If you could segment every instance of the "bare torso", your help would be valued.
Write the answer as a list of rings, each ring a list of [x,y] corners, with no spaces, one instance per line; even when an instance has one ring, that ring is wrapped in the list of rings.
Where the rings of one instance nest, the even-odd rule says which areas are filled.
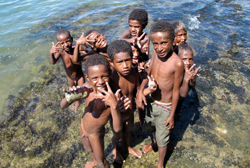
[[[78,63],[76,63],[72,61],[73,57],[73,53],[72,55],[68,53],[64,52],[66,51],[61,51],[61,57],[62,57],[65,70],[67,77],[74,81],[76,81],[80,79],[82,76],[83,78],[82,66],[80,62]]]
[[[107,123],[111,115],[111,111],[100,98],[97,99],[94,92],[93,92],[89,94],[89,95],[86,99],[86,105],[83,117],[83,125],[84,129],[83,131],[85,135],[95,134],[102,133],[102,132],[104,129],[105,124]]]
[[[121,112],[122,120],[123,121],[127,120],[132,114],[134,111],[134,92],[137,88],[139,83],[139,76],[138,71],[137,71],[134,69],[132,69],[130,75],[129,74],[126,78],[120,75],[115,71],[113,71],[111,79],[111,87],[113,91],[114,92],[115,92],[119,89],[121,89],[122,95],[126,95],[129,99],[131,103],[129,108],[124,112]]]
[[[175,74],[176,68],[176,64],[180,61],[177,55],[173,52],[172,56],[167,59],[163,61],[159,59],[155,52],[153,54],[152,68],[151,73],[156,81],[158,86],[156,91],[154,91],[151,95],[154,100],[160,101],[166,103],[171,103],[172,101],[172,96],[174,84]]]

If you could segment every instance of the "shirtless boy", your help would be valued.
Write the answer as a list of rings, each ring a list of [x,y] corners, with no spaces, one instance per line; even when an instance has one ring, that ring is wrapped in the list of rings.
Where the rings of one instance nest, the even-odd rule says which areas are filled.
[[[187,44],[180,44],[178,47],[178,54],[179,56],[182,60],[183,61],[185,70],[183,79],[180,90],[180,97],[176,111],[176,118],[177,120],[180,115],[181,107],[183,103],[184,99],[187,95],[190,88],[194,88],[196,83],[196,77],[198,72],[200,68],[194,69],[195,63],[194,65],[193,58],[193,50],[191,46]]]
[[[83,85],[89,88],[93,88],[93,92],[89,93],[89,94],[85,101],[86,103],[84,114],[81,120],[80,133],[84,147],[90,154],[94,160],[92,162],[88,162],[85,166],[87,168],[91,168],[97,166],[104,168],[108,168],[109,164],[104,156],[104,139],[105,129],[104,127],[112,115],[113,123],[112,125],[114,132],[121,132],[121,118],[120,113],[117,109],[117,97],[113,93],[109,85],[110,77],[110,73],[109,64],[107,60],[102,55],[98,54],[94,54],[93,57],[89,57],[85,63],[85,77],[88,81]],[[68,102],[64,98],[64,104],[60,104],[64,107],[68,106],[72,101]],[[116,94],[117,95],[119,90],[118,90]]]
[[[168,21],[164,20],[160,20],[153,24],[150,31],[150,35],[151,41],[153,45],[154,51],[149,69],[150,69],[150,73],[154,78],[158,86],[156,90],[148,98],[148,104],[142,92],[145,86],[148,82],[148,79],[144,79],[140,87],[139,91],[137,95],[137,107],[144,108],[142,102],[147,105],[147,111],[145,119],[147,123],[152,123],[155,127],[155,132],[159,155],[159,160],[156,168],[164,168],[164,159],[169,141],[170,130],[174,128],[174,116],[180,93],[180,89],[181,83],[183,76],[183,70],[184,68],[182,60],[173,52],[174,30],[172,25]]]
[[[67,30],[59,30],[56,35],[57,41],[57,43],[56,44],[52,43],[52,46],[50,52],[50,60],[51,64],[56,64],[59,58],[61,57],[63,62],[64,68],[66,72],[67,80],[68,78],[68,83],[70,87],[79,85],[83,85],[84,81],[84,78],[81,64],[82,63],[73,61],[73,56],[74,48],[72,47],[73,39],[71,36],[69,31]],[[77,101],[73,109],[75,111],[76,111],[79,105],[80,101]]]
[[[181,44],[185,44],[187,39],[187,30],[183,22],[179,21],[177,21],[173,23],[175,36],[173,44],[174,51],[175,51],[177,55],[178,53],[178,46]]]
[[[194,69],[195,63],[194,65],[193,58],[193,50],[191,46],[187,44],[182,44],[178,46],[179,53],[180,54],[178,54],[182,61],[183,61],[185,70],[183,81],[180,90],[180,96],[183,98],[185,98],[187,94],[190,87],[195,87],[196,79],[197,74],[200,68],[199,66],[197,69]]]
[[[129,26],[129,30],[125,32],[124,33],[120,38],[121,39],[123,39],[130,43],[131,45],[136,46],[140,49],[143,54],[143,58],[146,62],[148,60],[149,48],[149,44],[150,40],[148,35],[144,32],[142,31],[146,28],[148,21],[148,13],[143,9],[133,9],[129,15],[128,22]]]
[[[128,153],[133,155],[139,159],[142,155],[141,151],[137,149],[133,149],[130,145],[130,138],[132,129],[134,122],[134,93],[139,86],[139,75],[137,70],[132,68],[132,52],[131,45],[127,41],[123,40],[116,40],[109,45],[108,50],[108,54],[112,62],[114,69],[111,76],[111,89],[116,90],[121,89],[121,93],[123,97],[128,99],[130,104],[129,108],[121,112],[122,124],[122,135],[124,143],[125,149]],[[123,157],[119,151],[116,143],[114,146],[113,154],[115,155],[115,161],[120,162],[124,161]]]

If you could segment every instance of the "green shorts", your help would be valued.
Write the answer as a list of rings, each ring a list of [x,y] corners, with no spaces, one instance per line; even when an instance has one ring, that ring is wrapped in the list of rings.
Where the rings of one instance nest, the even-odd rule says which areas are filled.
[[[170,134],[170,130],[168,130],[168,126],[165,126],[166,121],[170,114],[170,112],[172,107],[172,103],[162,103],[157,101],[153,101],[152,98],[148,97],[147,98],[147,105],[145,119],[147,127],[149,124],[150,126],[155,128],[156,137],[157,145],[160,147],[166,147],[169,142]]]

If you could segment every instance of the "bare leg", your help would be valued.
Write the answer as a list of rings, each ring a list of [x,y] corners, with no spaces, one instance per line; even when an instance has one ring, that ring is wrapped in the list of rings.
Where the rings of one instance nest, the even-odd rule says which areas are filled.
[[[113,133],[112,141],[113,147],[113,149],[112,154],[114,155],[114,159],[117,163],[121,163],[126,161],[125,160],[121,153],[119,148],[118,147],[118,142],[121,140],[122,136],[122,130],[118,131],[120,132],[115,132],[113,128],[113,122],[111,117],[110,121],[110,125],[112,129]]]
[[[167,146],[163,147],[158,147],[159,157],[159,161],[157,167],[158,168],[163,168],[164,160],[167,148]]]
[[[95,160],[96,160],[97,165],[101,168],[108,168],[110,167],[108,162],[107,161],[104,156],[104,137],[105,131],[103,128],[102,132],[94,134],[91,134],[89,137],[90,143],[93,150]]]
[[[83,123],[81,122],[83,122],[81,119],[80,131],[80,135],[82,139],[82,142],[84,147],[88,152],[91,156],[93,160],[94,161],[88,162],[86,163],[85,168],[92,168],[96,166],[97,166],[97,161],[96,163],[92,147],[91,146],[89,139],[84,133],[85,132],[83,127]]]
[[[124,129],[124,133],[123,135],[124,139],[123,137],[124,141],[125,149],[127,149],[129,154],[131,154],[138,158],[141,158],[142,154],[142,153],[139,149],[135,149],[130,146],[130,141],[131,133],[134,122],[134,115],[132,116],[130,116],[129,120],[126,122],[123,129]]]
[[[63,109],[69,106],[70,105],[65,98],[63,98],[60,104],[61,108]]]
[[[146,144],[143,148],[143,153],[145,153],[145,154],[152,151],[152,150],[156,151],[158,147],[157,144],[155,134],[155,132],[153,132],[152,135],[153,135],[153,139],[151,144]]]

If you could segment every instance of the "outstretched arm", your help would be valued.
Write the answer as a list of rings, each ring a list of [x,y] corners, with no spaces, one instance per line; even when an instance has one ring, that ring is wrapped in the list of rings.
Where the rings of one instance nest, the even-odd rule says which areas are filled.
[[[52,46],[50,52],[50,60],[51,64],[55,64],[58,60],[60,57],[59,48],[60,50],[60,48],[56,46],[60,43],[58,41],[55,46],[54,42],[52,42]]]
[[[62,99],[61,104],[61,108],[63,109],[67,107],[74,102],[78,100],[87,98],[89,95],[93,90],[92,88],[89,88],[85,86],[78,86],[76,87],[74,86],[70,88],[68,89],[70,90],[66,91],[64,89],[65,94],[65,98]]]
[[[84,47],[81,47],[81,45],[86,45],[86,44],[92,47],[94,47],[88,42],[94,42],[90,40],[88,40],[88,39],[90,35],[90,33],[88,36],[84,37],[84,33],[83,32],[79,39],[76,40],[76,44],[75,46],[73,58],[73,62],[80,62],[85,60],[87,58],[83,57],[80,57],[80,49]]]

